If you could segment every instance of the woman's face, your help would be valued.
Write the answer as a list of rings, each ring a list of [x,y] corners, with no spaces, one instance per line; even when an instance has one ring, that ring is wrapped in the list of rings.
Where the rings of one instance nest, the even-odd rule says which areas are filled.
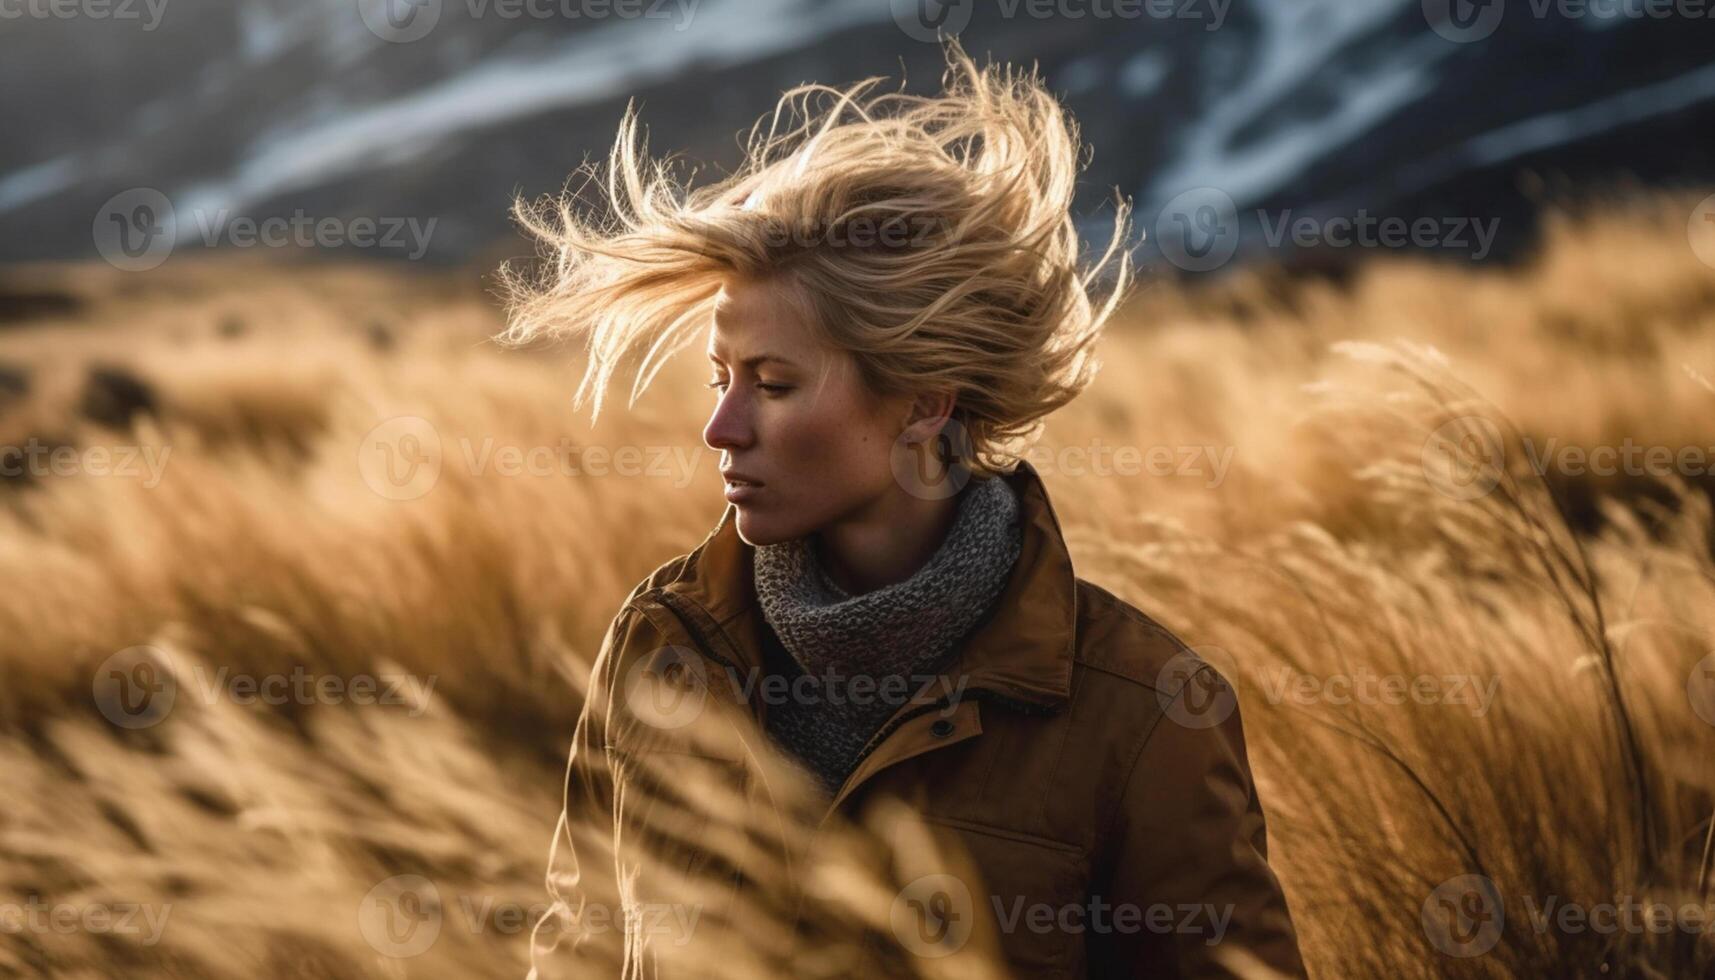
[[[802,314],[779,294],[780,285],[734,278],[718,293],[708,347],[716,405],[703,433],[705,444],[720,451],[727,499],[736,505],[738,534],[751,545],[772,544],[801,537],[882,507],[884,500],[903,491],[893,477],[892,454],[911,414],[911,399],[877,397],[864,385],[852,357],[817,340],[802,320]]]

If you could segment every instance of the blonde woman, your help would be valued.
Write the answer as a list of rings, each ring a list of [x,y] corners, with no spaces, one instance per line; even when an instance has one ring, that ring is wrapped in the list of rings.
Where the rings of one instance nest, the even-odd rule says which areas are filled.
[[[728,508],[703,543],[640,582],[614,619],[595,662],[567,773],[566,805],[548,885],[563,902],[553,925],[576,932],[570,975],[755,975],[809,954],[829,972],[834,940],[786,949],[813,932],[802,877],[841,827],[876,826],[880,814],[907,812],[932,832],[945,862],[878,857],[881,903],[854,885],[845,900],[896,955],[887,970],[943,969],[962,952],[1034,977],[1300,975],[1303,971],[1285,898],[1266,859],[1264,826],[1237,710],[1207,711],[1221,678],[1150,617],[1075,574],[1053,505],[1019,447],[1091,381],[1098,333],[1129,283],[1123,205],[1104,256],[1082,269],[1070,209],[1079,148],[1073,124],[1033,73],[978,67],[953,43],[943,95],[874,94],[875,78],[844,91],[811,84],[789,91],[732,176],[690,189],[637,149],[635,116],[628,110],[604,180],[606,216],[583,216],[567,201],[517,212],[552,257],[544,278],[502,271],[513,300],[508,342],[555,334],[585,339],[590,359],[575,398],[600,404],[622,359],[642,354],[633,398],[668,355],[698,341],[708,361],[711,410],[701,438],[720,455]]]

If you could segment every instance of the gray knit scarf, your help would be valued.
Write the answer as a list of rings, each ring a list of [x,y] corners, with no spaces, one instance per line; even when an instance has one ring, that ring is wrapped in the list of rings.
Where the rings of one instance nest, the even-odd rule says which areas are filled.
[[[930,559],[908,579],[854,597],[827,578],[807,537],[754,549],[755,586],[764,615],[788,658],[773,650],[764,658],[768,673],[782,675],[787,683],[766,704],[766,726],[771,736],[811,769],[829,795],[835,793],[859,761],[868,739],[932,676],[943,669],[1004,588],[1022,545],[1017,495],[1003,478],[973,478],[959,495],[955,517],[944,541]]]

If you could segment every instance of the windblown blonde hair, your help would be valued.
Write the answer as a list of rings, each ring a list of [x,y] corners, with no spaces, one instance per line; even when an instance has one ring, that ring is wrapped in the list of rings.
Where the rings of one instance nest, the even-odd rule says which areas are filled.
[[[498,275],[508,302],[509,325],[498,340],[519,345],[543,336],[586,336],[588,361],[573,404],[593,396],[596,416],[618,363],[642,350],[628,405],[635,402],[667,359],[707,327],[716,295],[728,276],[781,283],[823,341],[852,355],[868,389],[879,395],[951,391],[966,465],[978,475],[1006,470],[1046,416],[1082,392],[1099,366],[1092,347],[1129,284],[1128,201],[1116,202],[1113,239],[1090,269],[1079,268],[1079,242],[1070,212],[1079,163],[1076,125],[1036,76],[1004,67],[978,68],[954,40],[949,43],[941,97],[870,92],[882,79],[874,76],[842,91],[818,83],[794,87],[750,130],[745,161],[730,177],[693,189],[637,148],[637,115],[628,104],[605,173],[588,163],[575,172],[605,189],[606,213],[581,215],[576,195],[551,196],[537,207],[515,199],[513,216],[539,240],[544,266],[531,277],[503,263]],[[1108,291],[1098,299],[1091,294],[1105,278]]]

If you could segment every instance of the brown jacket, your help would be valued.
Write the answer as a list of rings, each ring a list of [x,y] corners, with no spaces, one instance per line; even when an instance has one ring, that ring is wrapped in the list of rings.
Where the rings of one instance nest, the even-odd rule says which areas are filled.
[[[760,612],[751,583],[750,548],[736,534],[731,507],[699,548],[662,566],[632,592],[602,643],[568,765],[566,837],[555,842],[572,869],[556,878],[584,933],[607,932],[608,943],[576,939],[577,975],[676,976],[737,966],[734,957],[781,941],[747,917],[782,913],[780,902],[756,890],[764,872],[746,865],[763,853],[799,869],[830,827],[874,824],[890,803],[919,816],[945,854],[917,867],[894,856],[892,904],[875,912],[910,953],[936,959],[963,946],[1000,956],[1019,977],[1203,977],[1304,974],[1286,901],[1267,859],[1264,817],[1250,774],[1236,699],[1216,672],[1152,619],[1094,584],[1077,578],[1044,485],[1027,462],[1005,477],[1020,494],[1023,550],[994,612],[974,629],[944,676],[905,697],[836,796],[811,813],[807,837],[778,830],[793,811],[763,766],[773,751],[760,727],[768,701],[744,682],[760,673],[764,644],[777,643]],[[739,943],[719,953],[702,941],[737,933]],[[687,892],[695,880],[717,883],[711,891]]]

